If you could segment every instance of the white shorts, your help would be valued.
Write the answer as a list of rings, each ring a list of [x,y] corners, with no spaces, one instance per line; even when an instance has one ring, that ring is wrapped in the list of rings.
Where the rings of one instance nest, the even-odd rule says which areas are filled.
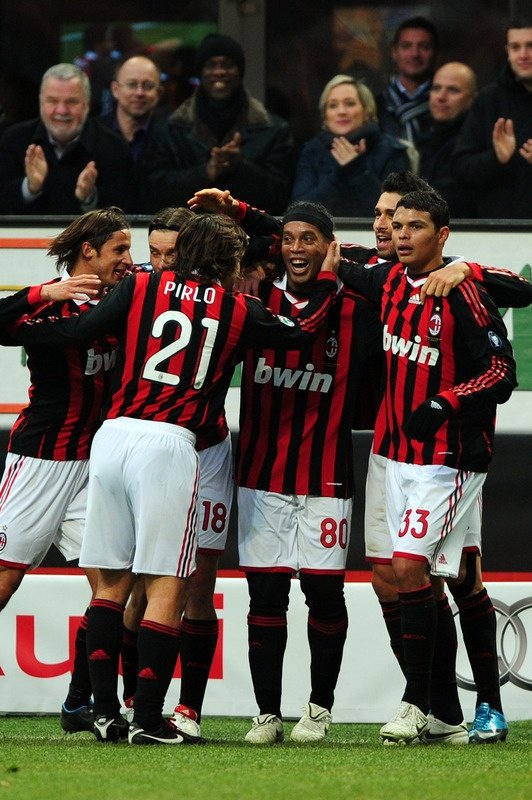
[[[21,569],[34,568],[40,564],[53,543],[68,562],[79,557],[86,513],[89,461],[56,461],[39,459],[7,452],[4,472],[0,488],[0,566]]]
[[[242,570],[300,571],[339,574],[345,571],[350,534],[352,500],[301,495],[287,495],[240,487],[238,487],[239,561]]]
[[[391,564],[393,552],[393,541],[388,526],[386,516],[386,467],[387,461],[385,457],[371,452],[369,459],[366,485],[364,531],[365,535],[366,560],[372,563]],[[481,534],[482,494],[480,493],[471,518],[465,540],[463,549],[467,551],[475,551],[481,554]]]
[[[199,471],[194,434],[184,428],[166,423],[122,417],[105,421],[95,436],[91,449],[86,527],[80,559],[81,566],[119,570],[128,569],[141,574],[187,577],[194,571],[195,564]]]
[[[391,563],[393,549],[392,540],[388,527],[386,516],[386,468],[387,458],[372,452],[369,457],[366,482],[365,499],[364,531],[366,560],[375,563]]]
[[[410,558],[418,560],[426,559],[429,563],[432,574],[443,577],[457,577],[459,569],[462,550],[469,547],[467,537],[469,528],[480,530],[474,519],[479,507],[479,500],[486,473],[476,473],[438,465],[414,465],[388,460],[386,467],[386,500],[388,525],[392,534],[393,556]]]
[[[234,489],[231,438],[229,434],[224,441],[199,451],[200,477],[198,515],[198,551],[216,553],[223,553],[226,543],[231,509],[233,500]]]

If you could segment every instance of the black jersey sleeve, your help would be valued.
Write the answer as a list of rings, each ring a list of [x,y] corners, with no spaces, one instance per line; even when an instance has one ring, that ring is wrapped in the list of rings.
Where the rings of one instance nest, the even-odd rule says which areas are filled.
[[[282,232],[282,224],[277,218],[270,215],[263,211],[254,208],[246,204],[244,214],[240,221],[241,226],[250,237],[261,236],[280,236]]]
[[[27,287],[5,298],[0,299],[0,328],[3,331],[11,325],[17,318],[25,313],[29,310],[31,304],[29,300],[29,296],[31,291],[31,287]]]
[[[508,269],[489,266],[482,266],[467,261],[473,273],[473,277],[481,281],[498,308],[521,308],[532,304],[532,283],[518,274]]]
[[[342,259],[339,270],[338,275],[345,285],[364,296],[367,299],[374,303],[378,303],[381,297],[386,278],[393,264],[388,262],[372,265],[366,265],[354,262],[346,259]]]
[[[110,333],[119,335],[125,323],[133,295],[135,277],[133,275],[122,279],[116,287],[101,299],[97,305],[82,314],[65,317],[21,317],[11,331],[14,342],[21,345],[36,344],[44,346],[64,346],[69,344],[93,340],[102,335]]]
[[[450,391],[458,401],[462,410],[466,411],[481,407],[487,402],[505,403],[517,385],[516,366],[505,326],[494,302],[482,286],[473,281],[466,281],[449,295],[452,311],[461,334],[460,339],[463,343],[464,351],[471,364],[471,377],[454,386]]]

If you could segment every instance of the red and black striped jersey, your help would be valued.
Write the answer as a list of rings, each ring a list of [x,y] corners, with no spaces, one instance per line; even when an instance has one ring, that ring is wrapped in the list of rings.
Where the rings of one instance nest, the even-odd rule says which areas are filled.
[[[103,336],[83,346],[73,346],[53,348],[44,347],[37,343],[26,345],[27,363],[30,374],[29,403],[21,412],[12,428],[8,448],[10,452],[47,460],[72,461],[88,459],[92,439],[101,422],[102,405],[109,386],[109,375],[116,357],[116,340]],[[85,312],[92,307],[91,303],[80,304],[73,301],[42,304],[23,316],[13,331],[15,338],[19,325],[25,326],[38,319],[65,318]]]
[[[485,471],[492,456],[496,404],[506,402],[516,385],[515,364],[504,324],[490,296],[476,281],[466,280],[445,298],[427,298],[422,305],[418,296],[426,276],[410,277],[402,264],[376,264],[369,269],[354,265],[341,271],[347,282],[374,300],[380,299],[380,311],[383,328],[382,339],[386,363],[386,386],[375,428],[374,451],[396,461],[420,464],[443,464],[456,468]],[[407,438],[403,427],[413,410],[428,398],[446,393],[459,409],[437,432],[430,441],[420,442]]]
[[[256,347],[246,353],[243,366],[239,434],[236,452],[236,485],[281,493],[347,498],[353,494],[353,460],[351,430],[358,389],[364,378],[364,365],[374,352],[380,352],[380,323],[377,315],[362,298],[340,284],[325,324],[315,341],[300,352],[276,352],[268,347]],[[263,302],[276,313],[296,317],[309,300],[286,288],[286,278],[273,284],[263,284],[260,289]]]
[[[7,331],[12,324],[22,315],[28,312],[32,308],[43,304],[40,294],[41,290],[41,285],[33,287],[27,287],[5,298],[0,299],[0,344],[7,345],[12,344],[12,340]]]
[[[303,319],[297,323],[274,315],[257,299],[237,293],[227,293],[221,286],[180,279],[170,270],[159,274],[139,273],[126,277],[90,312],[73,319],[26,326],[26,331],[19,334],[21,341],[36,340],[56,345],[62,343],[90,339],[107,332],[116,334],[120,341],[116,366],[112,378],[111,397],[104,414],[109,418],[127,416],[176,424],[197,431],[216,426],[221,416],[226,392],[236,364],[241,358],[246,346],[269,343],[283,349],[301,347],[316,335],[326,316],[336,284],[333,274],[321,273]]]
[[[467,262],[472,271],[471,277],[482,282],[492,299],[499,308],[526,307],[532,303],[532,283],[523,277],[508,269],[499,267],[483,266],[475,263]]]

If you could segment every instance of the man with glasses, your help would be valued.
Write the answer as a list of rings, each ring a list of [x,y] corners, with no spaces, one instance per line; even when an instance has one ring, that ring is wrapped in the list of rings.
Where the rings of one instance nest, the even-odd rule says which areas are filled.
[[[111,83],[111,91],[116,103],[114,111],[102,117],[103,123],[120,134],[128,144],[131,157],[136,164],[140,161],[156,121],[164,116],[162,110],[157,108],[162,92],[159,69],[152,60],[144,56],[135,56],[128,59],[117,68],[114,79]]]

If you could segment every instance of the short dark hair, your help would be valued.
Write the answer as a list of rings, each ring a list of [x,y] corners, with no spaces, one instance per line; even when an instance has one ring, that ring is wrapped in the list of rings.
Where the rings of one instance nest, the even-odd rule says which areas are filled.
[[[183,207],[166,207],[157,212],[150,221],[148,231],[150,235],[153,230],[163,230],[179,232],[186,221],[194,217],[194,213],[190,209]]]
[[[425,17],[419,16],[415,16],[405,20],[399,25],[394,34],[392,41],[392,46],[396,46],[402,33],[406,29],[421,29],[427,31],[431,36],[434,49],[436,52],[439,47],[439,35],[437,30],[433,23]]]
[[[403,207],[408,209],[412,209],[429,213],[431,219],[437,229],[444,227],[449,225],[449,209],[447,203],[437,191],[432,189],[429,191],[419,190],[410,192],[403,196],[398,202],[396,208]]]
[[[428,182],[409,171],[390,172],[381,184],[381,192],[397,193],[403,195],[416,191],[431,191],[432,188]]]
[[[224,282],[226,278],[238,275],[247,240],[247,236],[237,223],[225,215],[206,213],[195,215],[183,225],[177,238],[175,262],[171,269],[181,278],[189,278],[204,282]]]
[[[129,223],[124,213],[120,208],[114,206],[106,208],[92,210],[78,217],[61,233],[53,239],[47,251],[48,255],[56,257],[57,270],[60,271],[63,267],[70,273],[81,253],[82,244],[87,241],[99,252],[101,248],[111,237],[116,232],[122,230],[129,230]]]
[[[511,29],[517,29],[532,28],[532,17],[528,16],[529,17],[520,16],[522,17],[516,17],[511,19],[506,28],[506,34]]]

